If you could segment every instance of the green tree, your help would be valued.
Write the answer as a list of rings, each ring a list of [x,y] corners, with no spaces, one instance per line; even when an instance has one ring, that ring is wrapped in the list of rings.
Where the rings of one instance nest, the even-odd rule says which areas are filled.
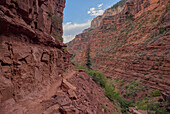
[[[91,49],[90,48],[90,44],[88,44],[86,54],[86,64],[85,64],[88,69],[91,69],[91,60],[90,53]]]

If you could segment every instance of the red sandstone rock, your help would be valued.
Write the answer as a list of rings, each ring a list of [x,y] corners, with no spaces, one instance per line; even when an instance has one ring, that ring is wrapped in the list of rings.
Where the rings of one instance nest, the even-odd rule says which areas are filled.
[[[169,0],[131,0],[125,3],[122,10],[118,13],[113,15],[107,16],[101,16],[104,18],[100,19],[99,16],[92,21],[92,29],[89,28],[90,31],[87,31],[77,35],[74,40],[68,43],[68,48],[69,52],[75,56],[73,60],[74,63],[85,64],[87,48],[89,44],[91,50],[90,54],[92,61],[92,65],[93,69],[100,70],[110,77],[117,79],[124,79],[128,81],[136,79],[141,80],[141,83],[150,87],[153,89],[159,89],[162,91],[169,93],[170,87],[170,76],[169,78],[170,72],[169,65],[170,67],[169,54],[170,44],[169,25],[170,21],[169,16],[170,11],[168,10],[169,4]],[[161,30],[164,33],[160,33]],[[99,20],[95,19],[99,18]],[[100,25],[99,21],[100,20]]]
[[[86,101],[79,96],[85,95],[89,100],[92,93],[87,93],[86,91],[82,91],[82,87],[76,84],[79,78],[76,78],[73,83],[69,82],[69,78],[73,78],[76,71],[73,70],[73,66],[69,59],[73,55],[62,49],[62,48],[67,46],[61,42],[62,40],[62,25],[63,9],[65,5],[65,0],[1,0],[0,3],[0,69],[0,114],[59,114],[73,114],[81,112],[93,112],[95,113],[103,108],[99,105],[103,102],[97,100],[95,106],[90,100]],[[109,101],[104,95],[101,88],[98,87],[97,92],[100,92],[100,96],[97,96],[96,99],[104,99],[102,100],[109,103],[109,110],[114,110],[114,108]],[[91,83],[86,82],[83,88],[88,87],[92,83],[93,87],[97,86],[91,79]],[[97,103],[99,107],[95,108]],[[91,87],[88,91],[92,91]],[[90,77],[87,74],[86,77]],[[64,71],[68,71],[67,73]],[[77,91],[77,87],[79,88]],[[82,105],[78,105],[82,103]]]
[[[102,104],[105,104],[107,108],[107,112],[103,112],[106,114],[110,114],[112,112],[116,113],[114,114],[118,114],[120,113],[118,109],[117,111],[114,107],[116,104],[109,102],[109,99],[106,98],[104,94],[104,91],[84,72],[76,72],[73,77],[70,78],[69,81],[72,84],[77,87],[77,91],[75,92],[77,96],[77,98],[74,102],[73,100],[73,105],[74,105],[77,110],[78,108],[79,113],[90,113],[95,114],[97,113],[102,114],[102,110],[103,110]]]
[[[76,91],[76,87],[75,87],[67,81],[68,80],[63,79],[62,84],[63,90],[66,90],[67,91],[71,89],[71,90]]]
[[[44,111],[40,104],[41,101],[50,97],[57,91],[57,86],[61,84],[60,75],[63,73],[64,69],[68,69],[72,68],[72,64],[69,61],[70,54],[60,48],[67,46],[64,44],[54,39],[50,34],[55,34],[61,37],[62,35],[62,21],[56,20],[56,22],[52,24],[52,19],[49,19],[48,13],[51,13],[50,16],[58,16],[58,18],[62,19],[63,13],[62,14],[65,3],[65,0],[51,0],[53,1],[45,0],[46,1],[40,0],[1,0],[0,5],[0,27],[1,25],[0,33],[0,102],[0,113],[5,114],[14,113],[12,114],[34,113],[38,114]],[[49,92],[53,85],[57,85],[54,90]],[[54,24],[58,22],[58,26],[54,29]],[[41,15],[43,17],[37,17]],[[58,85],[53,83],[58,83]]]
[[[62,40],[61,36],[62,36],[63,31],[62,30],[62,26],[63,10],[65,6],[65,0],[56,0],[58,1],[51,0],[53,1],[47,0],[25,0],[27,1],[19,0],[1,0],[0,4],[2,9],[2,5],[5,6],[10,7],[12,12],[15,13],[17,13],[18,16],[19,14],[22,18],[31,28],[40,30],[52,35],[56,38],[59,38],[56,40]],[[14,15],[9,11],[5,13],[7,13],[11,15]]]

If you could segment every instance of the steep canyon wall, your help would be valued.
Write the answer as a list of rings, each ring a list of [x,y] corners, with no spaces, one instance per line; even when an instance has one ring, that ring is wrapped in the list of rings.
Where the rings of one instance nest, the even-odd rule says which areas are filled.
[[[60,83],[62,75],[65,69],[68,69],[72,67],[69,61],[70,54],[61,48],[66,46],[57,40],[62,40],[62,22],[63,10],[65,6],[65,0],[0,0],[0,23],[1,27],[0,32],[0,103],[1,101],[0,107],[1,113],[15,113],[19,114],[31,112],[39,113],[35,111],[40,111],[38,104],[40,103],[37,99],[47,99],[51,94],[55,94],[49,92],[49,88],[56,82]],[[55,40],[54,35],[57,35],[59,39]],[[57,18],[59,20],[53,20],[53,18]],[[24,106],[18,102],[23,102]],[[34,106],[38,107],[35,110]],[[53,21],[56,21],[54,25]]]
[[[61,114],[65,114],[72,113],[70,114],[83,113],[106,113],[101,105],[103,104],[107,106],[107,113],[113,112],[117,113],[117,112],[113,105],[104,95],[104,91],[84,72],[74,71],[73,66],[69,59],[72,56],[65,49],[66,45],[62,43],[62,36],[63,32],[62,28],[63,10],[65,6],[65,0],[1,0],[0,3],[0,114]],[[96,94],[100,94],[97,97]]]
[[[134,79],[138,80],[145,85],[154,89],[159,89],[163,92],[169,93],[170,88],[170,60],[170,51],[169,53],[170,45],[170,36],[169,32],[170,22],[170,12],[169,8],[170,2],[169,0],[133,0],[125,2],[122,10],[119,13],[107,16],[100,16],[96,18],[92,21],[92,29],[87,29],[89,30],[77,35],[74,40],[68,43],[68,48],[69,52],[73,54],[72,60],[75,64],[80,65],[84,65],[86,60],[86,54],[88,46],[90,45],[90,53],[92,64],[93,69],[100,70],[102,71],[109,77],[117,79],[124,79],[127,81],[134,80]]]

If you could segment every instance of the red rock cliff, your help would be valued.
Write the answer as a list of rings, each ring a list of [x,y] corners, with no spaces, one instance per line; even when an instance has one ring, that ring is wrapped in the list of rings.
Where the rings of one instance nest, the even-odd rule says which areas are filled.
[[[106,10],[102,16],[98,16],[92,20],[91,25],[91,27],[89,28],[93,29],[99,27],[101,22],[103,19],[104,18],[108,16],[113,16],[119,13],[124,9],[124,5],[123,4],[128,0],[123,0],[117,3],[112,7]]]
[[[132,0],[125,3],[124,8],[121,12],[116,14],[117,15],[106,16],[102,19],[98,27],[89,31],[83,33],[76,36],[74,40],[68,43],[68,50],[73,54],[72,61],[76,64],[80,65],[85,63],[86,59],[86,54],[89,43],[91,51],[90,53],[93,69],[101,70],[110,77],[118,79],[125,79],[126,81],[135,80],[133,79],[141,80],[141,84],[142,83],[154,89],[156,88],[168,93],[170,89],[170,76],[169,78],[170,72],[170,51],[169,53],[170,45],[170,38],[169,31],[170,23],[169,16],[170,12],[169,8],[170,4],[168,0]],[[122,89],[122,93],[124,92]],[[94,21],[91,22],[94,23]]]
[[[80,73],[72,70],[73,66],[69,60],[71,55],[67,51],[62,48],[67,46],[66,45],[58,41],[62,41],[62,26],[63,10],[65,6],[65,0],[1,0],[0,3],[0,72],[0,114],[57,114],[65,114],[69,113],[73,114],[80,113],[96,113],[101,112],[105,113],[102,104],[106,104],[108,108],[107,113],[113,112],[117,112],[110,101],[105,97],[102,89],[96,84],[92,80],[86,73]],[[100,94],[97,96],[94,95],[94,92]]]
[[[16,13],[18,16],[18,18],[22,18],[22,19],[25,23],[25,24],[29,25],[29,27],[33,29],[37,29],[41,31],[45,32],[48,34],[50,34],[55,38],[60,41],[62,41],[62,35],[63,33],[62,28],[62,24],[63,12],[65,5],[65,0],[1,0],[0,4],[4,6],[5,7],[1,7],[2,10],[1,11],[5,10],[5,8],[9,8],[11,12],[8,13],[10,13],[9,16],[13,17]]]
[[[37,98],[44,97],[45,93],[49,92],[48,88],[52,86],[52,84],[56,83],[56,80],[60,80],[64,70],[70,68],[71,66],[69,59],[70,54],[60,48],[66,45],[62,44],[64,43],[59,42],[53,38],[50,34],[55,34],[62,37],[62,21],[56,20],[58,25],[56,29],[52,19],[49,18],[56,17],[62,19],[62,13],[64,8],[65,0],[0,0],[0,23],[1,27],[0,32],[0,91],[0,100],[1,102],[0,107],[1,113],[18,113],[18,114],[27,112],[28,102],[36,101]],[[21,99],[23,103],[26,99],[25,105],[27,106],[22,106],[18,103]]]

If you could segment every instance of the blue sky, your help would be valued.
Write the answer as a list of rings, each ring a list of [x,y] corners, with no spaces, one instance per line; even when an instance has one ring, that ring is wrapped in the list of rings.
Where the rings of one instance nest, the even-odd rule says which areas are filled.
[[[102,15],[104,11],[105,10],[113,5],[119,1],[121,0],[66,0],[66,6],[64,10],[63,25],[64,35],[63,33],[64,43],[71,41],[75,36],[76,35],[80,33],[85,29],[89,27],[90,27],[90,23],[93,18],[99,15]]]

